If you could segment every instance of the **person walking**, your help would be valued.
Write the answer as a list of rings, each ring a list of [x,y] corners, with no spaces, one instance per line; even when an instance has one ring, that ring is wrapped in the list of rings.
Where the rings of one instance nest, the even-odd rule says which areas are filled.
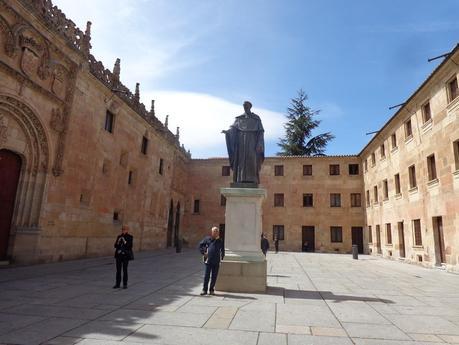
[[[274,239],[275,251],[276,255],[278,253],[279,249],[279,239],[277,235],[276,235]]]
[[[123,289],[127,289],[128,279],[128,265],[129,261],[133,259],[133,236],[128,233],[129,229],[128,225],[123,225],[121,229],[121,234],[117,236],[117,238],[114,245],[115,249],[116,269],[116,282],[113,289],[120,288],[121,278],[121,269],[123,272]]]
[[[262,233],[261,238],[261,249],[264,255],[266,256],[267,252],[269,249],[269,242],[267,238],[266,239],[266,235]]]
[[[199,249],[202,255],[205,266],[203,289],[200,295],[207,295],[208,291],[211,295],[215,295],[214,289],[218,274],[219,269],[220,261],[223,256],[224,250],[223,246],[223,242],[220,238],[219,234],[219,230],[216,226],[211,229],[211,236],[207,236],[201,241],[199,245]],[[210,287],[209,284],[209,279],[210,281]]]

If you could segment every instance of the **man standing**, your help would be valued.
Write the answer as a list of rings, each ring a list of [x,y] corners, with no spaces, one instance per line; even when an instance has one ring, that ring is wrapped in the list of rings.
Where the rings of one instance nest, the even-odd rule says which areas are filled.
[[[211,231],[211,236],[207,236],[201,241],[199,245],[199,249],[204,258],[205,269],[203,289],[200,295],[206,295],[208,292],[212,295],[214,295],[214,289],[218,274],[219,269],[220,261],[223,255],[224,248],[223,247],[223,243],[219,236],[219,230],[217,227],[213,227]],[[210,280],[210,287],[209,284],[209,278]]]
[[[269,249],[269,242],[264,233],[263,235],[262,233],[261,238],[261,249],[264,255],[266,256],[267,252]]]
[[[121,229],[121,234],[117,238],[114,245],[115,249],[116,269],[116,282],[113,288],[120,288],[121,278],[121,268],[123,271],[123,289],[127,289],[128,277],[128,265],[129,261],[133,259],[133,253],[132,249],[133,245],[133,236],[128,233],[129,229],[128,225],[123,225]]]
[[[277,254],[279,250],[279,239],[277,235],[274,237],[275,253]]]

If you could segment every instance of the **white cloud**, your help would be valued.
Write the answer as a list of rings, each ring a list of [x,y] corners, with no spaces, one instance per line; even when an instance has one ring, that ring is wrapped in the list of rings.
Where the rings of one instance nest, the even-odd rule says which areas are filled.
[[[150,104],[150,99],[155,99],[155,108],[157,117],[164,123],[165,114],[169,114],[169,127],[174,134],[176,127],[180,126],[180,137],[186,148],[191,150],[193,157],[198,158],[203,158],[211,156],[226,156],[226,149],[224,136],[221,131],[228,128],[234,121],[234,117],[243,113],[242,100],[239,105],[220,98],[206,94],[175,91],[152,91],[141,93],[145,104]],[[252,111],[260,116],[265,130],[265,140],[275,140],[283,134],[284,115],[267,109],[259,108],[254,104]]]

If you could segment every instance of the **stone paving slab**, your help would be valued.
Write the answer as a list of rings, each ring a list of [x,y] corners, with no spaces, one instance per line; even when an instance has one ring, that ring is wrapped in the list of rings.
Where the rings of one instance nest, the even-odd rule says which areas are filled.
[[[170,251],[137,254],[130,266],[130,281],[128,290],[115,290],[111,288],[114,278],[113,258],[102,258],[43,265],[0,269],[0,344],[29,345],[136,345],[144,344],[179,345],[269,345],[331,345],[412,345],[459,344],[459,276],[447,273],[374,257],[362,256],[357,262],[348,255],[301,253],[268,253],[268,288],[266,294],[254,294],[218,292],[216,296],[200,296],[203,268],[197,251],[186,250],[180,254]]]

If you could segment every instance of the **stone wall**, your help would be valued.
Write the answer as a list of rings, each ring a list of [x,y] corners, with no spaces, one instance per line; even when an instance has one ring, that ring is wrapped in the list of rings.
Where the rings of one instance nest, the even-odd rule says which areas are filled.
[[[263,232],[267,234],[273,249],[273,225],[284,225],[284,240],[280,241],[280,250],[302,251],[302,226],[315,226],[315,250],[321,252],[338,252],[343,253],[350,252],[352,246],[351,227],[365,227],[363,207],[351,207],[350,200],[350,193],[360,194],[363,202],[363,181],[360,167],[358,175],[349,175],[349,164],[355,164],[360,165],[360,159],[356,156],[328,157],[271,157],[266,159],[261,170],[261,188],[266,188],[268,196],[263,204]],[[219,159],[192,160],[189,172],[190,190],[189,211],[185,218],[184,235],[191,245],[195,246],[201,238],[207,234],[212,226],[218,226],[225,223],[225,207],[221,205],[220,187],[229,187],[231,176],[222,176],[222,168],[228,165],[228,159]],[[343,242],[331,243],[330,226],[341,226]],[[336,193],[341,195],[341,207],[330,207],[330,193]],[[284,194],[284,207],[274,207],[274,194]],[[313,194],[313,207],[303,207],[303,194]],[[330,164],[340,165],[340,175],[330,176]],[[303,176],[303,165],[312,165],[312,176]],[[283,167],[283,176],[275,176],[275,165]],[[199,213],[193,213],[194,200],[199,200],[200,208]]]
[[[459,61],[459,52],[456,48],[454,53],[439,66],[429,78],[362,151],[361,156],[363,162],[367,161],[368,171],[364,173],[365,189],[370,196],[370,201],[366,208],[366,220],[373,233],[373,242],[369,245],[374,254],[378,252],[376,229],[378,224],[381,232],[381,241],[380,252],[384,256],[422,264],[428,266],[445,265],[450,269],[458,270],[459,250],[459,158],[454,156],[453,143],[459,139],[459,98],[451,100],[448,94],[447,85],[452,78],[458,78],[459,68],[452,60]],[[420,220],[421,228],[421,241],[416,244],[413,222],[416,218]],[[410,185],[409,167],[415,165],[416,186]],[[435,174],[429,173],[428,158],[433,154],[435,158]],[[401,192],[397,193],[395,186],[395,174],[400,174]],[[442,217],[442,241],[438,233],[437,220],[433,217]],[[412,126],[412,136],[407,135],[404,125],[410,119]],[[384,196],[383,180],[388,181],[388,196]],[[426,115],[425,106],[428,101],[430,105],[431,120]],[[391,224],[392,240],[388,239],[386,224]],[[398,141],[395,147],[391,141],[394,133]],[[375,198],[374,187],[378,187],[378,199]],[[405,255],[403,256],[403,238],[405,243]],[[385,155],[380,154],[383,144]],[[376,163],[372,165],[372,153]],[[443,250],[444,257],[440,258]]]

